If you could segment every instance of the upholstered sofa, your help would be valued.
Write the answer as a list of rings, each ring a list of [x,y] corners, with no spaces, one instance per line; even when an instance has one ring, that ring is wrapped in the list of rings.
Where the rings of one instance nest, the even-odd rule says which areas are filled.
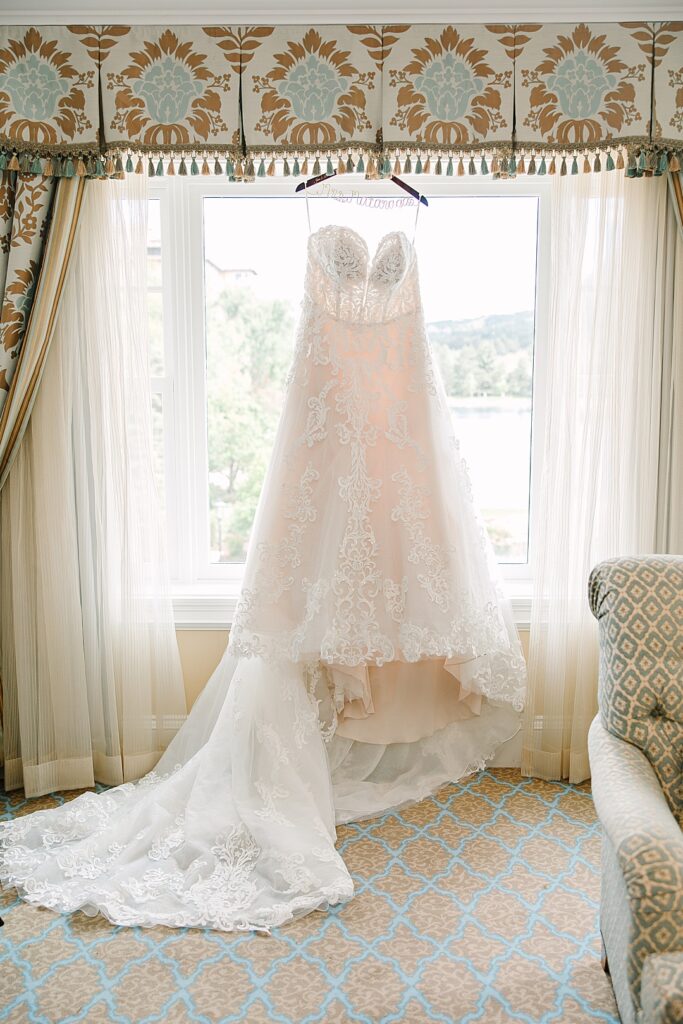
[[[600,656],[599,685],[599,712],[591,726],[589,744],[594,802],[603,830],[601,928],[605,954],[623,1024],[658,1024],[683,1020],[683,733],[683,557],[653,556],[641,558],[622,558],[601,563],[590,573],[589,604],[599,624]]]

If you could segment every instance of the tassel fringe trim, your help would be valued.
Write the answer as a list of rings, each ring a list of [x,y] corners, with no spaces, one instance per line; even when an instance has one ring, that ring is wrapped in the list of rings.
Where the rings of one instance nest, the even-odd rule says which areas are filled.
[[[191,150],[170,153],[118,150],[106,153],[72,152],[42,156],[35,152],[0,149],[0,170],[47,177],[120,178],[128,173],[146,174],[149,178],[179,175],[226,177],[230,181],[252,181],[258,178],[279,176],[299,178],[324,174],[363,174],[367,180],[378,180],[392,175],[485,176],[504,179],[521,176],[568,175],[618,170],[632,178],[656,176],[681,170],[683,150],[650,143],[627,146],[608,146],[598,149],[580,149],[561,152],[524,147],[512,148],[508,146],[473,152],[402,148],[305,151],[254,151],[244,154],[234,149],[199,154]]]

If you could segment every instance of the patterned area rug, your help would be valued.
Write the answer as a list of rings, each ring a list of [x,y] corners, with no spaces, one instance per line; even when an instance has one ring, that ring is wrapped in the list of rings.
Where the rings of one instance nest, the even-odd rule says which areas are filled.
[[[599,964],[598,918],[600,837],[589,789],[522,779],[516,770],[498,768],[441,789],[437,796],[374,821],[339,828],[338,844],[357,884],[352,902],[327,914],[314,913],[267,936],[229,935],[199,930],[125,929],[79,914],[68,919],[21,903],[8,891],[1,896],[5,926],[0,932],[0,1019],[17,1024],[85,1021],[89,1024],[268,1022],[307,1024],[314,1022],[439,1022],[443,1024],[619,1021],[610,985]],[[64,800],[59,796],[29,802],[16,794],[0,794],[0,808],[6,817]]]

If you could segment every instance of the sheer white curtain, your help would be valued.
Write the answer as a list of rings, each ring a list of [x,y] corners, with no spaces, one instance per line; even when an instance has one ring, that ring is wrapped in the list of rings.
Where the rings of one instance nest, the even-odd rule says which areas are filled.
[[[529,667],[529,695],[525,714],[522,769],[527,774],[576,782],[588,777],[587,730],[597,708],[597,638],[587,599],[587,579],[593,564],[604,558],[656,551],[663,347],[662,302],[670,283],[666,255],[671,229],[665,177],[635,180],[608,172],[556,179],[552,201],[552,255],[549,336],[544,341],[545,435],[534,440],[541,448],[541,476],[533,500],[535,560]]]
[[[94,780],[109,784],[135,779],[151,769],[185,717],[185,698],[165,569],[166,561],[158,497],[153,479],[147,358],[146,275],[146,206],[144,177],[132,176],[125,181],[88,182],[80,225],[43,381],[25,437],[0,498],[0,664],[4,701],[5,788],[23,787],[32,796],[57,789],[92,786]]]
[[[683,555],[683,173],[668,175],[669,191],[669,220],[662,257],[664,264],[661,286],[659,325],[662,338],[663,360],[661,409],[658,501],[657,552]]]

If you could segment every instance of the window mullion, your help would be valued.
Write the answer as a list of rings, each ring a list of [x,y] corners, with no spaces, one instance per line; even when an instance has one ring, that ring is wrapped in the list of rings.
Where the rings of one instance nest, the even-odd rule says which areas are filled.
[[[168,301],[170,310],[172,365],[170,380],[172,415],[172,435],[168,440],[168,462],[171,479],[169,490],[172,494],[169,536],[170,547],[174,555],[173,578],[186,587],[193,579],[192,539],[194,527],[190,482],[192,431],[191,397],[188,393],[188,384],[192,379],[187,363],[191,348],[188,324],[190,311],[190,297],[188,283],[189,194],[182,179],[177,179],[168,190],[167,220],[166,224],[168,241],[167,280],[169,284]]]
[[[551,219],[551,194],[546,187],[539,194],[536,272],[535,336],[534,343],[532,400],[532,425],[529,494],[529,538],[525,582],[531,587],[536,533],[539,525],[536,520],[536,495],[542,468],[543,440],[545,436],[547,373],[547,347],[550,299]]]
[[[187,335],[188,394],[191,398],[190,451],[188,461],[188,480],[193,482],[187,490],[192,505],[192,582],[198,586],[210,577],[208,561],[209,540],[208,491],[208,460],[206,414],[207,407],[206,394],[204,318],[205,314],[204,277],[203,206],[202,192],[188,182],[185,187],[188,194],[188,250],[190,257],[186,272],[189,291]]]

